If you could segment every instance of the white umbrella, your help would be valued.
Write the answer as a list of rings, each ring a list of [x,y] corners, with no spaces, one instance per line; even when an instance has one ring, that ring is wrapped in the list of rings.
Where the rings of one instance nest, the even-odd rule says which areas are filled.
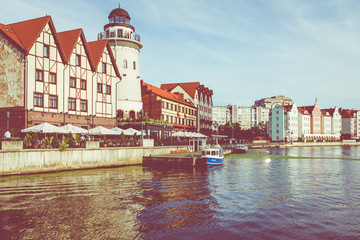
[[[175,133],[171,135],[174,137],[187,137],[186,133],[184,132],[179,132],[181,131],[177,132],[175,132]]]
[[[101,126],[99,126],[89,130],[89,134],[92,135],[117,135],[117,133],[116,132]]]
[[[64,130],[68,133],[70,132],[74,134],[87,134],[88,132],[88,130],[75,126],[71,124],[67,124],[67,125],[60,127],[60,128]]]
[[[125,130],[122,129],[117,127],[113,127],[115,128],[109,129],[115,132],[120,135],[122,135],[120,134],[124,132],[125,135]]]
[[[37,125],[24,129],[23,129],[20,131],[25,133],[28,132],[48,133],[68,133],[63,129],[61,128],[48,123],[43,123],[38,125]]]
[[[130,128],[125,130],[124,129],[124,134],[127,135],[134,135],[136,133],[139,137],[141,135],[141,131],[135,130],[137,129]]]

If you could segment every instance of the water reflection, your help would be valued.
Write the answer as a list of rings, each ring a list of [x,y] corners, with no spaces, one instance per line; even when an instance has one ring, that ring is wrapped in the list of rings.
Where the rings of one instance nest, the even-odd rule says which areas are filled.
[[[360,147],[336,147],[332,148],[307,148],[269,149],[271,155],[283,155],[279,157],[269,155],[265,158],[227,158],[223,166],[200,170],[168,170],[134,167],[72,172],[42,175],[1,178],[0,191],[0,235],[2,239],[356,239],[360,238],[360,174],[360,161],[340,159],[357,158]],[[297,156],[302,158],[286,158],[286,153],[290,156]]]

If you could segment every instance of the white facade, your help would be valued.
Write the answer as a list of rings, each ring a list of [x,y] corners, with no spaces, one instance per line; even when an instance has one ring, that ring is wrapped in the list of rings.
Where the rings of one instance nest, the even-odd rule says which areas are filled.
[[[323,112],[322,110],[322,117],[321,122],[322,120],[321,126],[322,130],[320,131],[324,134],[331,134],[332,132],[332,118],[329,112],[324,110]]]
[[[252,109],[253,111],[252,107],[243,106],[239,106],[241,107],[238,107],[238,117],[240,128],[243,130],[251,129],[251,128],[253,124],[252,119]]]
[[[123,118],[128,117],[134,117],[141,111],[143,107],[141,94],[140,73],[140,69],[139,58],[140,50],[143,46],[140,42],[140,36],[135,33],[135,28],[130,23],[130,18],[128,14],[125,10],[119,8],[112,11],[109,16],[109,23],[104,28],[105,32],[99,34],[98,38],[103,39],[105,38],[109,40],[117,65],[122,77],[121,82],[117,86],[117,109],[120,113],[119,116]]]
[[[288,141],[297,141],[298,139],[298,123],[299,125],[298,116],[298,110],[296,105],[294,102],[294,104],[287,106],[286,117],[286,121],[285,123],[287,136],[286,136]]]
[[[311,132],[311,116],[306,110],[304,113],[298,112],[298,137],[303,139],[304,137],[305,136],[310,134]]]
[[[217,130],[217,129],[220,125],[224,125],[228,122],[230,121],[230,110],[225,106],[214,106],[213,109],[212,119],[213,125],[213,130]]]

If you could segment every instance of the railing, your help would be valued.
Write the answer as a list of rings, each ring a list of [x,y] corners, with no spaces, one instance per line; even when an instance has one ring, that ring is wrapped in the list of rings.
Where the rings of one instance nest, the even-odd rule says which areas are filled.
[[[122,31],[118,31],[117,35],[115,31],[107,31],[105,32],[100,32],[98,35],[98,40],[100,40],[112,38],[119,38],[128,39],[136,41],[141,42],[141,38],[140,35],[133,32]]]

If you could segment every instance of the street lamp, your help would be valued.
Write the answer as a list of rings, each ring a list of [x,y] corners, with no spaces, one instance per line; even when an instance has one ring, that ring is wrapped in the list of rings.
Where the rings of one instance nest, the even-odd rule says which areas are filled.
[[[92,115],[89,116],[86,118],[88,127],[88,135],[90,141],[89,133],[90,127],[90,122],[91,118],[89,117]]]
[[[10,113],[9,109],[6,113],[7,119],[7,131],[9,131],[9,119],[10,117]]]

